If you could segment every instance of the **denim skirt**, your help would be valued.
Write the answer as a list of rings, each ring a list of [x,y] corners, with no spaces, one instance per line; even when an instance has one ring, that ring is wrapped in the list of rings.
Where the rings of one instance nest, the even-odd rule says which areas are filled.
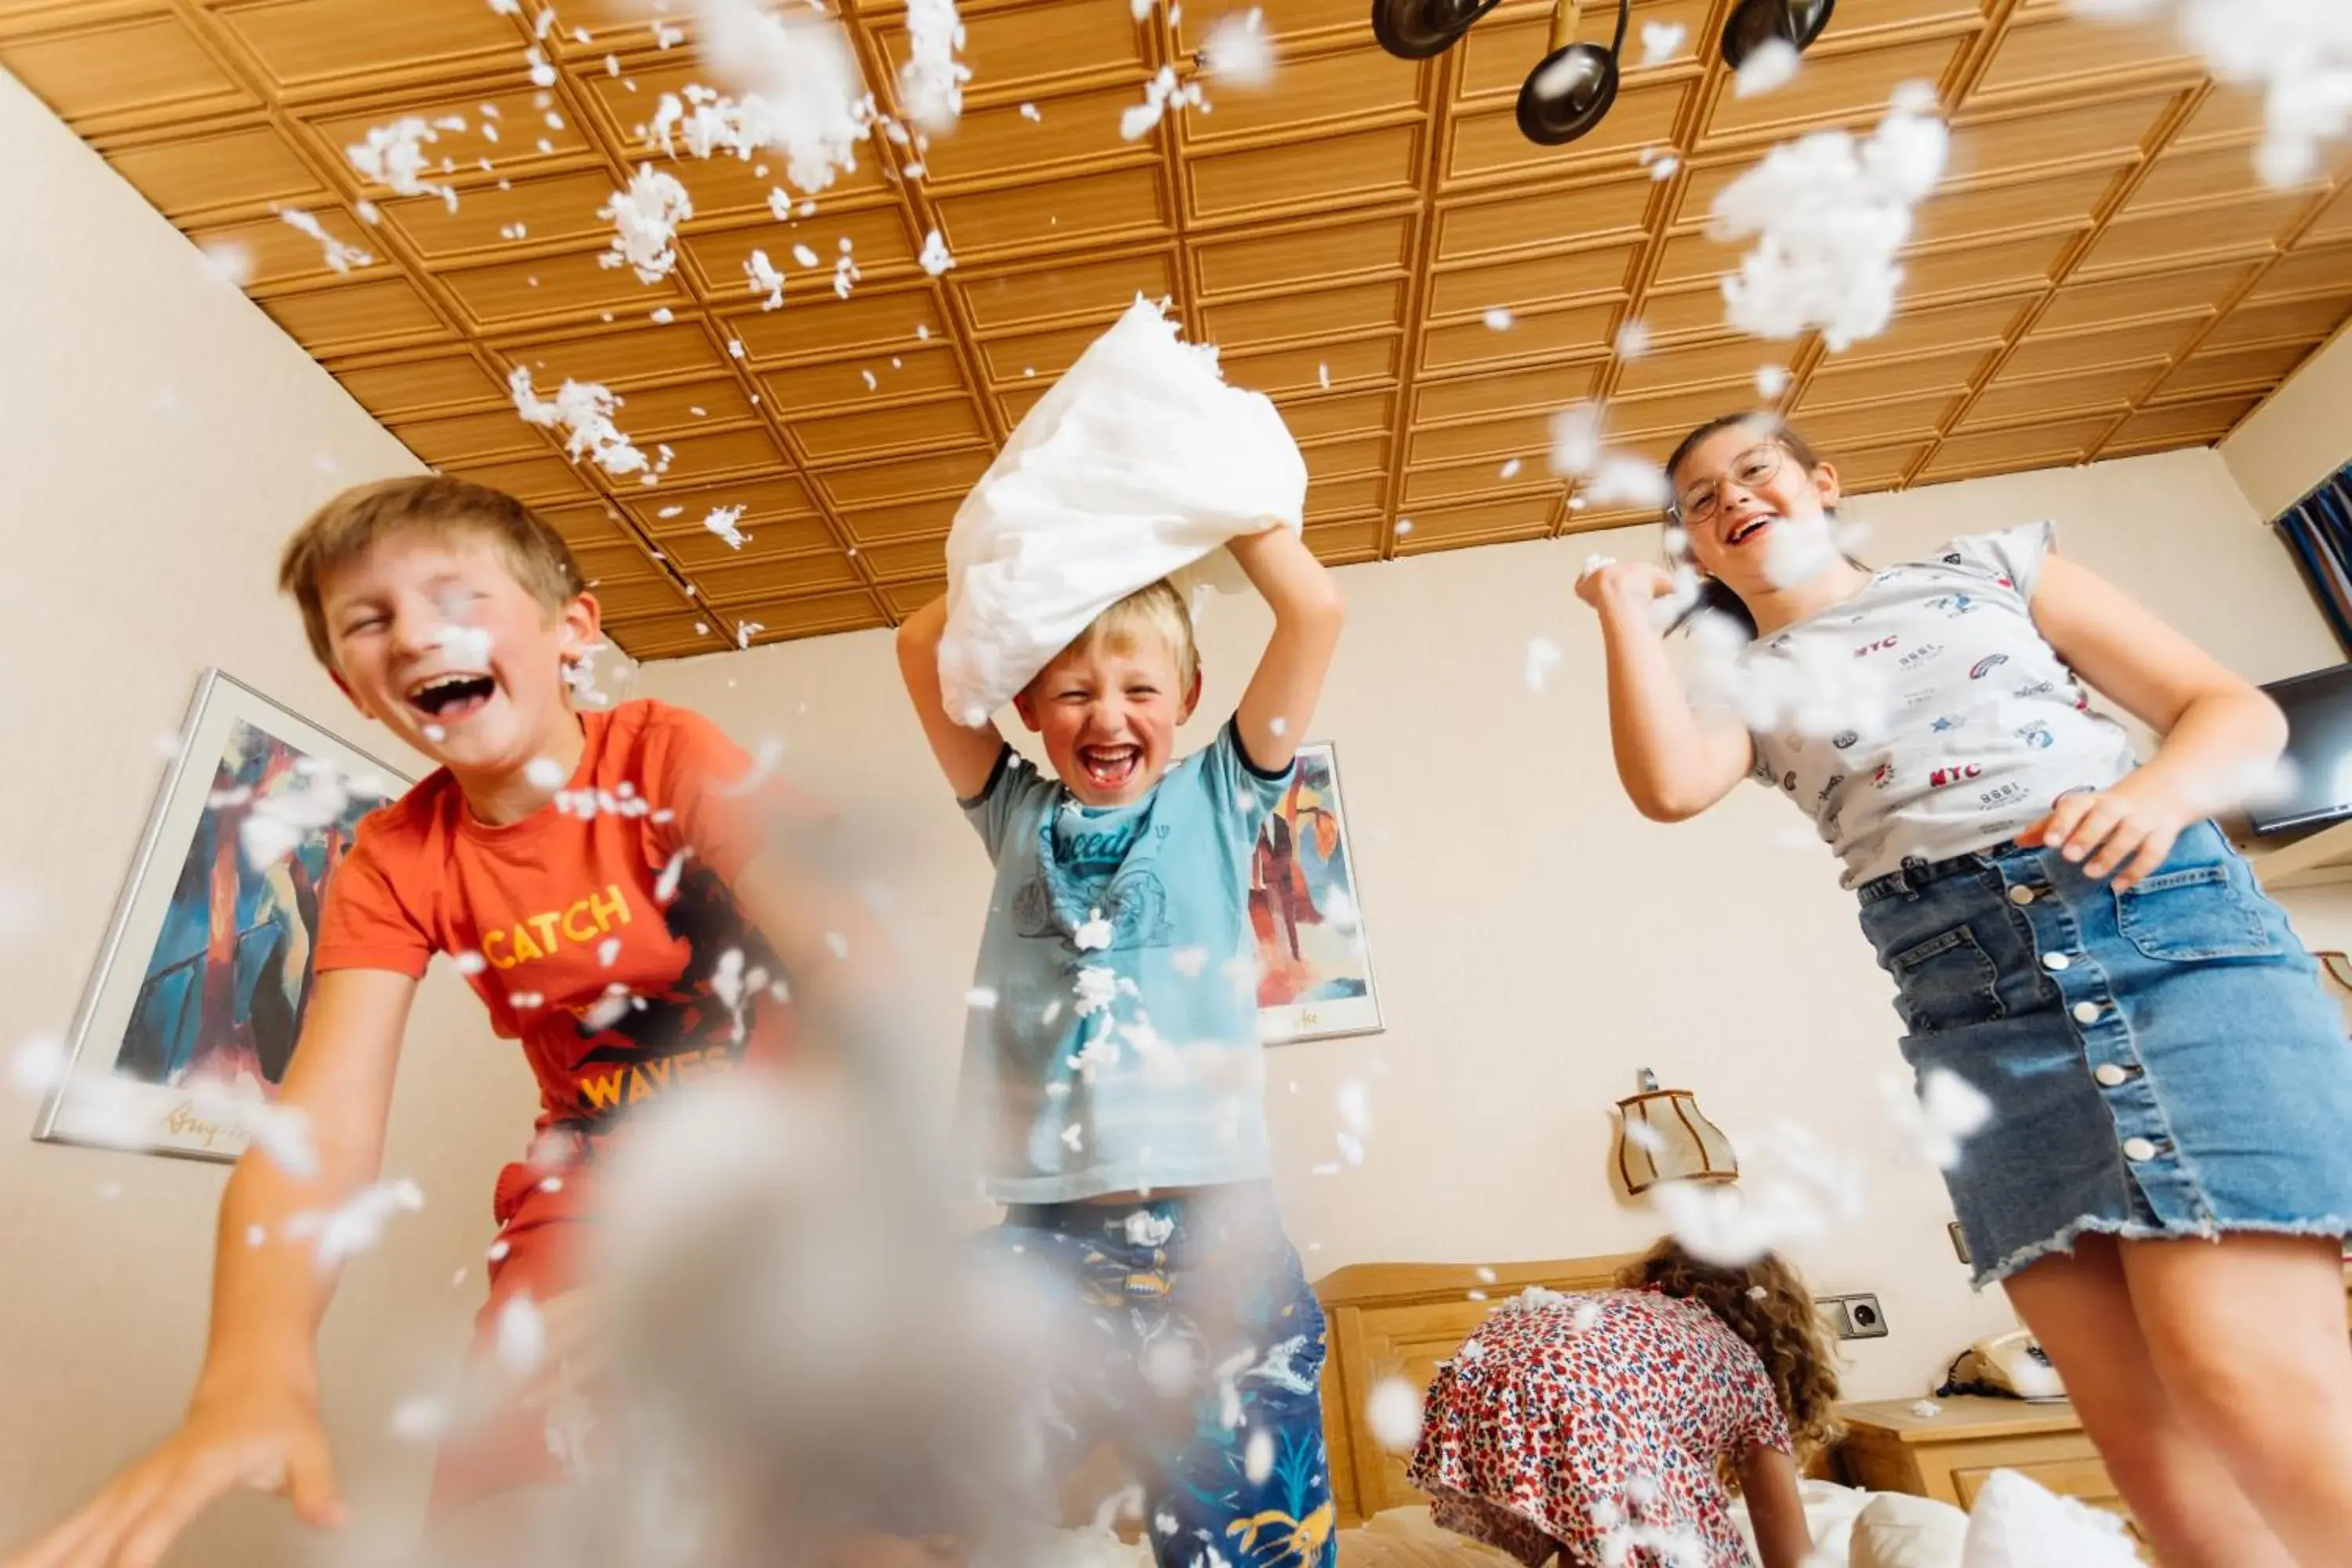
[[[1905,1056],[1918,1075],[1947,1068],[1990,1099],[1993,1112],[1946,1176],[1979,1286],[2003,1279],[2088,1232],[2143,1239],[2244,1231],[2342,1236],[2352,1230],[2352,1042],[2314,962],[2221,832],[2203,822],[2185,831],[2160,869],[2122,894],[2049,850],[2010,845],[1888,874],[1860,888],[1862,926],[1896,986]]]

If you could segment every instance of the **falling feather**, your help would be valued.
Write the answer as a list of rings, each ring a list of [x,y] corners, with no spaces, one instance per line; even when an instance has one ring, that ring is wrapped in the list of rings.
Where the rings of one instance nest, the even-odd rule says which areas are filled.
[[[1367,1399],[1364,1412],[1367,1426],[1381,1447],[1399,1454],[1412,1449],[1419,1436],[1423,1417],[1423,1393],[1402,1378],[1391,1377],[1376,1384]]]
[[[1897,89],[1886,115],[1867,140],[1843,131],[1818,132],[1772,148],[1763,161],[1718,191],[1710,207],[1709,237],[1727,242],[1754,238],[1737,272],[1721,281],[1729,324],[1764,339],[1791,339],[1818,327],[1832,353],[1885,331],[1904,274],[1895,258],[1912,234],[1914,207],[1933,190],[1943,170],[1949,139],[1931,87],[1916,81]]]
[[[529,1293],[519,1293],[504,1303],[496,1321],[493,1349],[496,1360],[508,1373],[523,1378],[537,1371],[546,1357],[547,1335],[543,1319]]]
[[[424,1205],[424,1195],[415,1181],[404,1179],[365,1186],[339,1206],[329,1210],[299,1212],[289,1216],[282,1230],[288,1240],[311,1240],[315,1266],[323,1272],[379,1244],[388,1221],[397,1213],[420,1211]]]
[[[1244,12],[1227,13],[1213,23],[1202,41],[1203,67],[1209,75],[1222,82],[1247,89],[1261,89],[1272,83],[1276,62],[1272,43],[1263,32],[1263,9],[1253,7]]]
[[[1782,38],[1769,38],[1750,51],[1737,73],[1734,94],[1741,100],[1771,92],[1793,79],[1800,69],[1801,53],[1792,44]]]
[[[752,292],[763,295],[762,310],[773,310],[781,308],[784,301],[785,277],[773,267],[764,250],[754,248],[743,266]]]
[[[904,16],[908,55],[900,72],[901,100],[911,121],[934,133],[953,128],[961,113],[963,86],[971,77],[971,68],[954,57],[965,44],[965,31],[953,0],[909,0]]]
[[[1205,96],[1198,82],[1181,82],[1173,68],[1164,65],[1146,82],[1144,101],[1123,110],[1120,121],[1120,135],[1125,141],[1137,141],[1158,124],[1171,105],[1205,107]]]
[[[365,250],[346,244],[327,234],[318,218],[304,209],[290,206],[278,209],[280,220],[321,244],[323,263],[337,273],[347,273],[354,268],[371,265],[374,258]]]
[[[841,24],[831,16],[803,11],[773,16],[756,0],[697,0],[695,9],[698,51],[724,83],[740,90],[733,99],[699,84],[687,87],[684,100],[666,93],[656,110],[653,132],[666,152],[673,152],[673,132],[692,155],[707,159],[722,151],[746,160],[771,149],[784,155],[786,181],[806,195],[814,195],[856,167],[856,147],[870,138],[876,114],[873,97],[864,89],[853,48]]]
[[[748,541],[737,525],[747,508],[747,504],[715,508],[703,519],[703,528],[724,542],[732,549],[740,551]]]
[[[614,425],[613,416],[624,400],[601,384],[563,380],[554,400],[540,399],[534,391],[530,367],[518,364],[509,373],[509,388],[521,418],[533,425],[550,428],[561,426],[566,433],[566,452],[575,459],[586,456],[607,473],[615,476],[658,474],[667,468],[667,461],[655,466]]]
[[[453,187],[430,184],[422,179],[428,162],[422,144],[439,140],[436,125],[417,116],[406,116],[385,125],[369,128],[362,142],[346,145],[345,153],[352,167],[370,181],[386,185],[402,196],[439,195],[451,212],[457,209],[457,194]],[[461,131],[466,127],[462,118],[440,121],[441,128]]]
[[[2071,0],[2071,9],[2101,21],[2149,21],[2170,10],[2179,37],[2200,54],[2216,79],[2263,93],[2263,134],[2252,153],[2257,174],[2267,186],[2287,188],[2310,181],[2321,172],[2321,145],[2352,132],[2352,7],[2338,0]]]
[[[607,267],[630,266],[641,282],[656,283],[674,270],[677,263],[674,242],[677,226],[694,216],[690,195],[675,176],[642,164],[625,192],[615,192],[596,215],[613,224],[615,231],[601,261]]]
[[[1529,639],[1527,648],[1524,673],[1524,679],[1529,690],[1540,693],[1544,689],[1550,671],[1559,666],[1564,657],[1562,649],[1549,639],[1539,637]]]
[[[1966,1141],[1990,1122],[1994,1112],[1990,1100],[1958,1074],[1942,1068],[1936,1068],[1920,1076],[1915,1090],[1906,1087],[1896,1074],[1882,1079],[1882,1090],[1891,1118],[1906,1147],[1939,1170],[1951,1171],[1960,1163]]]

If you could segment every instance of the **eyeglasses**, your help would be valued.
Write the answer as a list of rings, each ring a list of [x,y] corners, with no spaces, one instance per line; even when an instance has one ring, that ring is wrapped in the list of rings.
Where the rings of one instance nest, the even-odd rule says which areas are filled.
[[[1674,506],[1675,519],[1687,528],[1711,524],[1719,510],[1721,489],[1727,480],[1752,491],[1770,483],[1779,475],[1784,458],[1783,449],[1776,443],[1764,443],[1740,453],[1723,474],[1712,479],[1696,482],[1685,489]]]

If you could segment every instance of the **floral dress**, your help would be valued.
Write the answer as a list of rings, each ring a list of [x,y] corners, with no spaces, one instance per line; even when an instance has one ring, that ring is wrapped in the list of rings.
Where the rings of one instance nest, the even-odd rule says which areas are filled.
[[[1739,1568],[1748,1561],[1717,1466],[1758,1446],[1790,1451],[1789,1425],[1757,1352],[1702,1304],[1650,1291],[1614,1290],[1567,1296],[1536,1290],[1496,1313],[1434,1375],[1408,1480],[1432,1496],[1437,1523],[1539,1565],[1557,1553],[1574,1568]]]

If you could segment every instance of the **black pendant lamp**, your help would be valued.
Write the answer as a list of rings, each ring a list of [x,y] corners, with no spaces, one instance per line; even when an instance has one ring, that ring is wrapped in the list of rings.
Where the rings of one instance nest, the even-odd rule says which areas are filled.
[[[1524,81],[1516,103],[1516,119],[1524,136],[1538,145],[1559,145],[1577,140],[1593,129],[1612,107],[1620,85],[1619,59],[1628,26],[1629,0],[1619,0],[1615,30],[1612,44],[1605,49],[1594,43],[1572,41],[1580,11],[1576,0],[1554,0],[1549,52]]]
[[[1412,60],[1430,58],[1444,52],[1468,31],[1472,25],[1496,7],[1501,0],[1372,0],[1371,23],[1376,38],[1385,51],[1397,58]]]
[[[1615,30],[1609,47],[1574,40],[1582,8],[1578,0],[1554,0],[1548,53],[1524,81],[1516,103],[1516,120],[1524,136],[1538,145],[1559,146],[1587,135],[1607,114],[1617,97],[1631,0],[1618,0]],[[1410,60],[1428,59],[1450,47],[1501,0],[1371,0],[1371,26],[1378,43],[1390,55]],[[1833,13],[1835,0],[1738,0],[1720,36],[1722,59],[1737,71],[1759,47],[1777,39],[1802,52],[1820,36]]]
[[[1836,0],[1739,0],[1720,36],[1720,54],[1726,64],[1736,72],[1759,46],[1775,39],[1788,44],[1801,53],[1817,38],[1831,18]]]

